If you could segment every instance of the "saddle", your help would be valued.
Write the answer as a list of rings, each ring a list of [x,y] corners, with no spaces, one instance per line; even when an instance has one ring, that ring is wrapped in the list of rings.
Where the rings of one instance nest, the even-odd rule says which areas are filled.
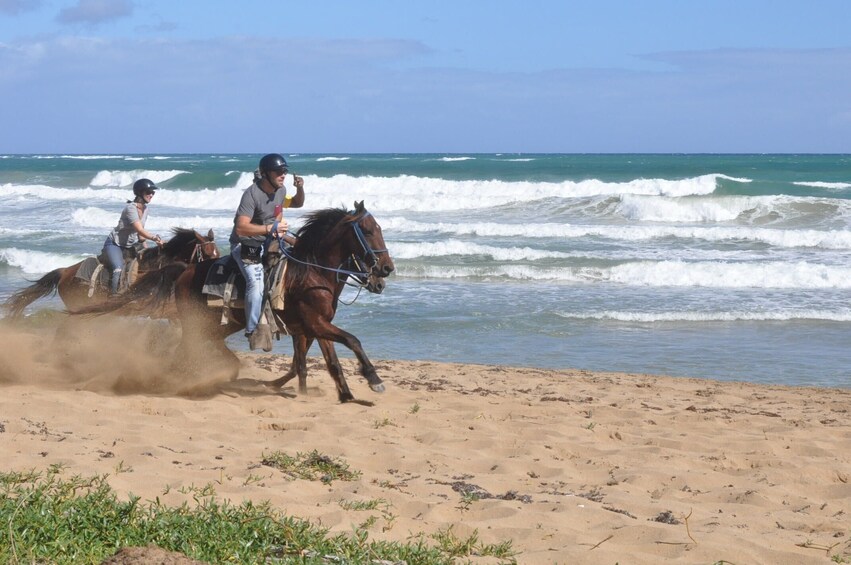
[[[108,263],[104,254],[100,254],[96,257],[89,257],[83,260],[75,275],[76,279],[83,281],[88,285],[88,297],[92,298],[96,292],[109,293],[111,273],[107,267]],[[139,256],[135,248],[123,249],[125,265],[122,270],[119,285],[119,292],[123,292],[133,284],[138,276]]]
[[[225,325],[231,321],[237,321],[233,314],[233,309],[244,310],[245,280],[235,260],[230,254],[216,261],[208,273],[201,291],[206,297],[208,307],[222,307],[221,325]],[[284,285],[287,261],[278,254],[271,251],[264,258],[264,273],[265,291],[263,308],[258,328],[266,324],[279,340],[281,333],[287,333],[282,321],[276,319],[272,310],[284,310]]]

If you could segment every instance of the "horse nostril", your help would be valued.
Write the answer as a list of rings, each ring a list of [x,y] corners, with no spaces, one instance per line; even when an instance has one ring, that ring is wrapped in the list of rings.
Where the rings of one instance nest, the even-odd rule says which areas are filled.
[[[388,276],[393,272],[394,268],[394,267],[389,265],[385,265],[382,270],[383,271],[383,275],[384,277]]]

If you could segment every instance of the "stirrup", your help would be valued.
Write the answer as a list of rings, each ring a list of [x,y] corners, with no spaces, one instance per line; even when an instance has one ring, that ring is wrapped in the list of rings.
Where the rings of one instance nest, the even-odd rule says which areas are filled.
[[[254,351],[259,348],[266,352],[271,352],[273,348],[271,330],[269,324],[259,324],[254,331],[248,337],[250,350]]]

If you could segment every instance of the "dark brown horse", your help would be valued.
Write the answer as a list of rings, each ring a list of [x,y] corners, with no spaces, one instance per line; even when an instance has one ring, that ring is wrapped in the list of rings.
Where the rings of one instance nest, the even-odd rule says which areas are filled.
[[[72,311],[84,307],[104,302],[108,296],[108,288],[96,285],[92,290],[88,281],[78,278],[77,274],[84,260],[68,267],[55,269],[42,277],[31,285],[11,295],[3,305],[10,318],[20,317],[26,307],[36,300],[58,292],[67,309]],[[214,234],[211,229],[206,237],[192,229],[174,228],[172,238],[161,247],[148,248],[141,252],[138,261],[139,275],[158,269],[176,261],[187,263],[196,263],[202,260],[215,259],[219,257],[219,251],[214,239]]]
[[[357,356],[361,373],[373,391],[383,392],[384,386],[357,337],[332,324],[341,294],[348,278],[354,278],[371,293],[383,292],[386,277],[394,271],[393,262],[386,248],[380,226],[360,201],[351,212],[341,209],[322,209],[309,214],[298,233],[295,245],[287,253],[288,263],[285,279],[284,309],[272,311],[276,318],[293,337],[294,350],[293,367],[287,375],[269,384],[278,388],[298,374],[300,392],[306,391],[306,354],[311,343],[318,340],[328,370],[336,385],[340,402],[354,400],[344,377],[342,368],[334,348],[334,342],[343,344]],[[224,338],[245,327],[244,311],[235,308],[226,323],[222,323],[222,306],[209,306],[202,289],[215,261],[203,261],[184,267],[176,264],[140,277],[130,292],[99,307],[85,309],[89,313],[100,313],[117,310],[135,300],[144,300],[151,312],[164,305],[173,291],[183,334],[175,357],[193,368],[210,362],[211,348],[223,354],[230,378],[236,378],[239,368],[238,358],[226,346]]]

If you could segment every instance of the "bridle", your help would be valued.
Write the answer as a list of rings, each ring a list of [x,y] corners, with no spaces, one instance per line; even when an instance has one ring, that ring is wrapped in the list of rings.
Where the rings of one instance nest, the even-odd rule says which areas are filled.
[[[349,284],[348,279],[353,277],[358,283],[354,286],[367,287],[369,274],[378,274],[379,253],[389,253],[388,249],[373,249],[367,240],[360,225],[360,221],[367,217],[371,216],[371,212],[367,212],[356,221],[351,222],[356,238],[360,245],[364,256],[359,257],[353,253],[348,259],[337,268],[329,267],[315,263],[304,261],[293,256],[286,247],[280,235],[273,229],[276,234],[275,237],[278,241],[281,251],[288,259],[303,265],[309,266],[328,271],[338,273],[337,281]],[[344,269],[342,265],[353,265],[354,269]]]
[[[368,243],[360,225],[360,219],[356,222],[353,222],[353,229],[364,253],[363,257],[359,258],[354,254],[351,255],[350,259],[363,275],[374,274],[377,276],[379,259],[378,254],[383,253],[389,253],[388,249],[373,249]],[[372,264],[367,267],[363,262],[371,258]],[[368,212],[361,217],[361,220],[372,215]]]
[[[208,241],[203,243],[196,243],[189,260],[189,264],[195,263],[199,263],[205,259],[205,255],[210,255],[210,258],[215,258],[212,253],[208,253],[205,246],[215,245],[215,241]]]

